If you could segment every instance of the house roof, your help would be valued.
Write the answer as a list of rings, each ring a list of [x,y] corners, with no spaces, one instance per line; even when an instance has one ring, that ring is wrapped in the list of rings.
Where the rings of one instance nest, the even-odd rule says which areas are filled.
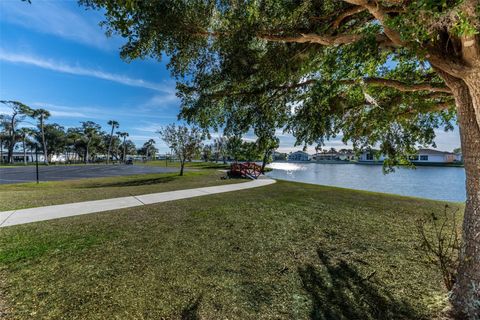
[[[435,155],[439,155],[452,154],[454,153],[449,152],[436,150],[432,149],[419,149],[418,152],[418,154]]]

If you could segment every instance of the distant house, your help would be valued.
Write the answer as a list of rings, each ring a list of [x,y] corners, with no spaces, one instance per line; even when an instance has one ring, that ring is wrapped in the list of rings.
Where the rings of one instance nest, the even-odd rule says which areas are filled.
[[[440,151],[432,149],[419,149],[417,154],[409,156],[410,161],[415,164],[446,164],[456,162],[459,157],[455,154],[450,152]],[[362,153],[359,159],[359,162],[370,163],[378,162],[382,162],[387,158],[383,155],[380,155],[379,158],[374,157],[378,151],[374,150],[369,150]]]
[[[414,163],[452,163],[456,161],[456,156],[454,153],[435,150],[433,149],[419,149],[417,154],[409,157],[410,161]]]
[[[303,151],[298,151],[291,153],[288,157],[288,161],[309,161],[310,159],[310,155],[307,153]]]
[[[363,152],[359,157],[358,161],[361,162],[370,163],[381,162],[382,162],[387,158],[383,155],[378,155],[378,150],[375,150],[371,149],[373,150],[368,150]]]
[[[22,151],[14,151],[13,154],[13,159],[14,163],[20,163],[24,162],[24,152]],[[35,153],[28,151],[25,158],[28,163],[35,162]],[[0,162],[5,163],[9,162],[8,161],[8,153],[4,149],[1,153],[1,160]],[[43,163],[44,159],[43,153],[39,152],[38,157],[38,161]]]
[[[274,151],[272,155],[273,160],[276,161],[283,161],[287,160],[287,155],[288,157],[287,153],[282,153],[275,151]]]
[[[460,153],[455,153],[455,161],[458,162],[463,162],[463,155],[460,151]]]
[[[346,161],[351,161],[356,159],[356,153],[349,149],[343,149],[338,152],[338,156],[339,160]]]
[[[348,149],[341,149],[340,151],[336,151],[336,150],[332,148],[331,150],[326,150],[322,152],[313,154],[312,156],[312,160],[320,162],[323,161],[350,161],[355,160],[355,154],[352,150]]]
[[[336,152],[327,152],[323,153],[317,153],[313,155],[312,154],[312,159],[316,161],[326,161],[339,160],[339,154]]]

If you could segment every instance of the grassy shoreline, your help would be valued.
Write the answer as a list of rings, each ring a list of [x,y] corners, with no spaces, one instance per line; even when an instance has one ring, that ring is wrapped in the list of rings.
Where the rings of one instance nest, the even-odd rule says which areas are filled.
[[[118,317],[123,319],[148,318],[205,318],[256,319],[260,318],[411,319],[430,319],[444,307],[446,294],[439,273],[424,259],[418,246],[415,224],[417,219],[442,210],[444,202],[419,199],[282,181],[262,188],[134,208],[5,228],[0,237],[0,291],[4,292],[9,312],[6,319],[49,319],[68,314],[71,319],[96,319]]]

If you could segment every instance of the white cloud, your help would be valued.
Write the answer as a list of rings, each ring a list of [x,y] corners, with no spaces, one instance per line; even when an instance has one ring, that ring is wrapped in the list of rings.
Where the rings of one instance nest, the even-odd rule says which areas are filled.
[[[437,147],[438,150],[447,151],[451,151],[456,148],[460,147],[460,139],[458,127],[454,127],[456,128],[452,131],[445,132],[444,130],[440,129],[435,130],[436,137],[435,140]]]
[[[74,8],[77,2],[71,1],[34,1],[30,4],[20,1],[0,1],[1,19],[7,22],[24,27],[39,33],[50,34],[72,41],[102,49],[108,49],[119,46],[119,40],[108,39],[101,28],[98,24],[102,18],[99,13],[90,10],[88,14],[80,14],[81,11],[86,12],[81,8]]]
[[[176,94],[175,87],[174,89],[173,85],[170,91],[165,91],[165,94],[157,94],[153,96],[148,100],[141,106],[142,108],[143,109],[147,111],[155,109],[164,109],[175,103],[177,105],[180,101]]]
[[[136,127],[132,129],[139,131],[144,132],[156,133],[162,126],[162,124],[149,123],[147,124],[146,124],[141,127]]]
[[[63,73],[97,78],[122,84],[129,86],[146,88],[165,93],[170,94],[172,93],[172,86],[161,84],[133,78],[120,74],[111,73],[95,69],[87,68],[78,65],[74,66],[50,59],[46,59],[30,55],[8,53],[3,50],[0,50],[0,61],[24,64],[35,66],[41,68]]]

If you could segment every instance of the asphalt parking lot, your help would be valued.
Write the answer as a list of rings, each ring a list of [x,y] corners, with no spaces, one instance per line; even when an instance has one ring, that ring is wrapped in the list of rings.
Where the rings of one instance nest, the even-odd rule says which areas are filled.
[[[133,175],[142,174],[176,172],[179,168],[170,168],[150,166],[128,165],[92,165],[70,166],[54,165],[56,166],[39,166],[39,175],[40,181],[53,181],[70,180],[86,178],[90,178]],[[24,167],[10,167],[0,168],[0,184],[7,184],[31,182],[36,181],[36,175],[35,166],[26,166]]]

